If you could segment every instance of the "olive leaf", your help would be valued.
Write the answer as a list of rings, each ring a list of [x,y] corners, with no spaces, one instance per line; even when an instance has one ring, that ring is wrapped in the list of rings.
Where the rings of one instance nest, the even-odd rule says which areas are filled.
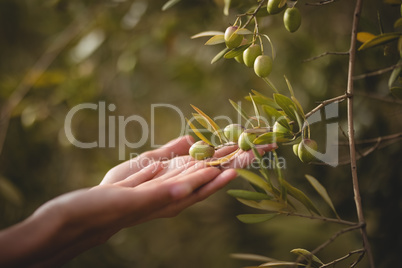
[[[260,114],[257,106],[251,94],[249,94],[249,96],[252,102],[254,109],[254,113],[257,120],[257,126],[260,127]]]
[[[307,266],[307,265],[300,263],[295,262],[281,261],[278,261],[274,262],[270,262],[262,264],[255,268],[264,267],[276,267],[281,266],[292,267],[303,266]],[[251,268],[253,267],[248,267]]]
[[[250,171],[243,169],[236,169],[238,175],[242,177],[252,184],[262,189],[267,193],[273,193],[273,191],[269,184],[262,178],[256,174]]]
[[[206,123],[210,125],[210,126],[213,130],[214,131],[213,134],[217,135],[221,142],[226,141],[226,137],[222,134],[222,131],[216,123],[207,115],[198,108],[193,105],[190,104],[193,109],[198,112],[198,114],[204,118],[205,122]]]
[[[293,138],[293,136],[288,134],[289,133],[273,132],[267,132],[257,137],[253,142],[254,144],[258,145],[265,144],[269,144],[279,142],[279,143],[288,142],[292,140]]]
[[[245,190],[242,190],[232,189],[227,191],[228,192],[226,193],[235,198],[239,198],[249,200],[256,200],[254,201],[263,200],[267,200],[272,199],[272,197],[268,195],[263,193]]]
[[[170,8],[180,2],[182,0],[170,0],[166,2],[162,7],[162,11],[164,11]]]
[[[275,201],[267,200],[263,200],[259,202],[253,200],[249,200],[238,198],[237,199],[238,201],[243,204],[250,207],[262,210],[273,212],[278,212],[283,210],[286,206],[284,203],[280,203]]]
[[[313,212],[317,214],[318,215],[322,215],[313,203],[302,191],[295,187],[291,185],[291,184],[284,180],[283,183],[287,190],[287,193],[293,197],[305,206],[308,210]]]
[[[398,66],[400,67],[395,68],[392,72],[389,79],[388,83],[388,87],[391,88],[392,86],[392,85],[399,76],[402,70],[402,66]],[[400,59],[397,64],[402,64],[402,59]]]
[[[273,122],[277,122],[286,128],[290,130],[290,127],[287,120],[286,119],[278,110],[270,106],[264,105],[262,107],[265,113],[271,118]]]
[[[195,135],[203,141],[212,146],[214,145],[198,130],[186,117],[186,120],[188,124],[193,131]]]
[[[223,12],[225,16],[228,16],[229,14],[229,10],[231,2],[231,0],[224,0],[224,7]]]
[[[211,61],[211,65],[212,64],[218,61],[222,58],[223,58],[225,54],[229,51],[229,48],[225,47],[227,48],[225,48],[216,55],[215,56]]]
[[[305,176],[310,183],[313,187],[320,195],[324,200],[330,207],[333,211],[337,218],[339,218],[339,215],[338,215],[334,206],[329,196],[325,187],[320,184],[317,179],[316,180],[313,176],[309,175],[306,174]]]
[[[233,49],[228,52],[224,55],[224,58],[228,59],[233,58],[242,54],[244,50],[248,48],[251,44],[251,43],[247,44],[246,44]]]
[[[236,111],[247,121],[250,119],[249,115],[247,115],[247,113],[242,109],[240,105],[239,105],[235,102],[229,99],[229,101]]]
[[[224,37],[224,35],[216,35],[212,37],[203,45],[213,45],[220,44],[225,42]]]
[[[237,216],[237,219],[244,223],[251,224],[255,223],[259,223],[267,221],[278,215],[274,213],[269,213],[267,214],[241,214]]]
[[[313,268],[318,268],[325,264],[316,256],[309,251],[305,249],[299,248],[297,248],[290,251],[292,253],[300,256],[306,260]]]
[[[293,101],[288,97],[284,95],[277,93],[274,94],[274,99],[275,101],[281,108],[288,117],[293,121],[297,122],[297,119],[295,111],[297,110],[297,108]]]
[[[375,35],[371,33],[367,32],[358,32],[356,37],[359,42],[364,43],[373,39],[374,37],[375,39]]]
[[[205,32],[201,32],[192,36],[191,35],[191,39],[193,39],[203,37],[219,35],[224,35],[224,32],[218,31],[203,31]]]
[[[394,28],[398,28],[398,27],[402,26],[402,18],[399,18],[399,19],[395,21],[394,26]]]
[[[402,33],[385,33],[376,36],[373,38],[363,43],[358,49],[359,51],[365,49],[385,44],[394,40],[398,38],[402,35]]]
[[[243,253],[234,253],[230,255],[233,258],[244,260],[257,261],[266,262],[270,262],[277,261],[276,259],[270,258],[262,255]]]

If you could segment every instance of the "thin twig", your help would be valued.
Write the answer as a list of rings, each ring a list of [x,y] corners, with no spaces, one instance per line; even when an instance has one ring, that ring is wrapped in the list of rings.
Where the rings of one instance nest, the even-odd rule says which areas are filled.
[[[358,178],[357,171],[355,141],[354,124],[353,101],[354,85],[353,80],[356,54],[357,34],[357,30],[359,22],[360,15],[362,7],[362,0],[357,0],[356,2],[353,20],[349,53],[348,79],[347,80],[347,94],[353,97],[347,98],[347,113],[348,123],[349,145],[350,157],[351,163],[350,163],[353,187],[354,196],[358,219],[361,226],[361,233],[363,241],[363,244],[369,260],[369,264],[371,268],[375,267],[374,261],[365,226],[365,220],[363,212]]]
[[[349,52],[325,52],[321,54],[307,59],[303,60],[303,62],[307,62],[312,61],[325,56],[330,55],[338,55],[345,56],[349,55]]]
[[[365,250],[364,248],[362,249],[355,250],[350,252],[346,255],[331,262],[320,266],[320,268],[323,268],[331,266],[344,260],[348,258],[354,254],[359,254],[360,252],[360,255],[357,261],[356,261],[349,267],[354,267],[361,259],[365,252]]]
[[[342,101],[350,96],[348,94],[344,94],[334,98],[322,101],[321,103],[305,115],[306,117],[307,118],[313,114],[317,111],[329,104],[330,104],[337,101]]]
[[[398,132],[400,133],[397,133],[385,136],[382,136],[374,138],[367,139],[355,141],[355,144],[363,144],[376,143],[384,141],[392,140],[402,138],[402,132]],[[342,145],[349,145],[349,143],[347,142],[340,142],[337,144]]]
[[[323,1],[315,2],[310,2],[306,3],[306,5],[317,6],[319,6],[333,3],[337,1],[338,0],[321,0]]]
[[[356,226],[360,224],[357,223],[339,219],[323,217],[319,216],[309,215],[300,214],[291,212],[278,212],[280,213],[287,216],[293,216],[311,219],[316,220],[320,220],[322,221],[335,223],[352,226]]]
[[[363,79],[368,77],[380,75],[394,70],[395,69],[402,66],[402,63],[398,63],[398,64],[393,65],[389,67],[385,68],[375,71],[368,73],[355,76],[352,78],[355,80]]]
[[[259,4],[257,8],[255,9],[253,13],[247,14],[249,13],[243,14],[238,15],[238,17],[240,17],[250,15],[250,17],[243,26],[243,28],[247,27],[247,26],[253,19],[261,8],[266,1],[267,0],[262,0]]]
[[[319,246],[312,251],[310,252],[314,255],[321,251],[336,239],[343,234],[347,233],[348,232],[353,231],[362,227],[360,224],[357,224],[357,225],[342,229],[337,232],[329,238],[329,239]]]

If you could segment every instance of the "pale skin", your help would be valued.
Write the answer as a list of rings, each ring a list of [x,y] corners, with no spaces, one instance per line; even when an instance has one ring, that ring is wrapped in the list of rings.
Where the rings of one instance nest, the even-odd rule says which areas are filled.
[[[187,153],[194,140],[189,136],[183,136],[155,150],[146,152],[132,160],[127,161],[115,167],[108,172],[99,185],[89,189],[77,190],[63,195],[49,201],[40,207],[29,217],[25,220],[0,232],[0,267],[55,267],[67,262],[84,251],[105,242],[121,229],[133,226],[155,219],[175,216],[188,207],[203,200],[223,187],[237,176],[235,169],[249,165],[254,158],[252,151],[241,151],[229,162],[219,167],[208,166],[205,161],[194,161]],[[221,157],[235,151],[236,145],[217,150],[215,157]],[[261,154],[277,147],[273,144],[263,146],[258,149]]]

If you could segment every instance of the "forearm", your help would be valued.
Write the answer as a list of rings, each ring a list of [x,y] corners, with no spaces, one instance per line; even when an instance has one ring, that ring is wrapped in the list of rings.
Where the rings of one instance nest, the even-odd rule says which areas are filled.
[[[62,249],[65,245],[65,243],[57,243],[62,232],[64,221],[63,211],[50,206],[45,205],[24,221],[0,232],[0,267],[28,267],[42,261]]]

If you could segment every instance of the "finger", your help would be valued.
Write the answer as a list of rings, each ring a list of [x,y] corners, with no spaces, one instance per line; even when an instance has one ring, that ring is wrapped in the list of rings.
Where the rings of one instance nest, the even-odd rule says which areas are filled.
[[[130,187],[134,187],[138,185],[154,178],[157,173],[164,169],[164,164],[161,162],[156,162],[144,168],[138,172],[133,174],[129,176],[125,179],[116,183],[115,184],[119,186]]]
[[[191,136],[187,135],[173,140],[168,143],[160,148],[150,151],[144,153],[140,155],[135,158],[128,160],[118,165],[113,168],[106,174],[104,178],[100,184],[110,184],[124,179],[156,161],[162,161],[167,160],[179,155],[183,155],[187,154],[190,147],[194,140]]]
[[[219,190],[228,184],[232,180],[237,177],[236,170],[230,169],[226,170],[220,174],[214,179],[200,188],[196,191],[190,195],[173,203],[171,203],[164,207],[154,212],[147,217],[136,223],[141,223],[147,221],[158,218],[171,217],[175,216],[182,211],[188,207],[192,205],[205,199]]]

